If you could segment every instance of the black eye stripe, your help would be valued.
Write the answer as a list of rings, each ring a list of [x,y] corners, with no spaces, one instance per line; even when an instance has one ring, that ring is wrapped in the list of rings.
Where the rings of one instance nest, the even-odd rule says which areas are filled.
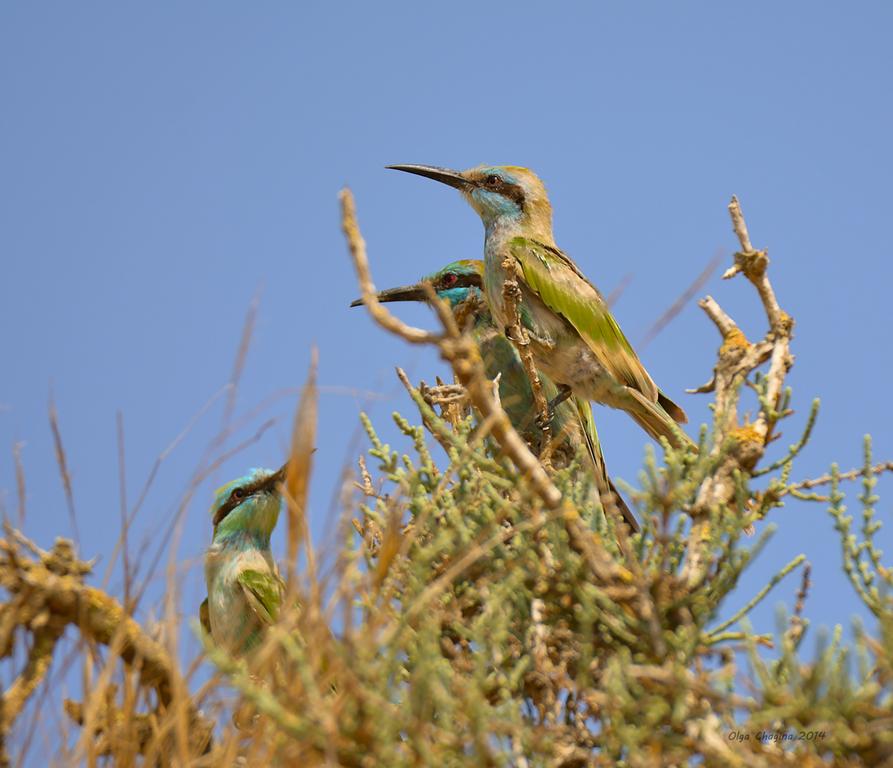
[[[486,188],[504,196],[514,201],[519,207],[523,208],[525,199],[524,192],[520,185],[510,183],[499,177],[494,174],[489,174],[484,179],[484,184]],[[495,178],[495,182],[490,180]]]
[[[245,499],[237,499],[229,498],[217,511],[213,519],[213,524],[215,527],[234,509]]]
[[[227,500],[216,512],[213,519],[213,524],[215,527],[232,511],[260,489],[264,487],[268,482],[267,478],[261,478],[253,483],[235,488],[230,494]],[[236,491],[241,491],[242,495],[239,497],[234,496]]]
[[[482,277],[476,273],[468,274],[449,273],[451,274],[443,279],[441,285],[446,288],[475,287],[482,288]]]

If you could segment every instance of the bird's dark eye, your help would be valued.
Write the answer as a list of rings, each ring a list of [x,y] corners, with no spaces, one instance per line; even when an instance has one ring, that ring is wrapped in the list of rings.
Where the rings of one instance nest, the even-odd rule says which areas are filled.
[[[231,498],[235,500],[240,500],[244,498],[246,494],[245,490],[240,487],[232,490]]]
[[[491,174],[487,176],[485,181],[487,185],[493,187],[498,186],[501,180],[496,174]]]
[[[458,281],[458,276],[454,273],[447,273],[442,279],[442,287],[448,288],[454,286]]]

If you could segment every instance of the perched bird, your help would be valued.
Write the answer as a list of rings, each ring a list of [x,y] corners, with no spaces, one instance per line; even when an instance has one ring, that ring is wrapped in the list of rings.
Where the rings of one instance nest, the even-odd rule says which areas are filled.
[[[536,365],[556,383],[559,391],[552,403],[552,408],[571,394],[625,411],[653,438],[666,437],[672,444],[694,447],[694,443],[675,425],[687,421],[684,411],[657,388],[610,312],[603,297],[572,260],[555,245],[552,230],[552,210],[544,185],[530,169],[513,166],[482,166],[462,172],[424,165],[396,165],[387,167],[427,177],[457,188],[480,216],[485,226],[485,265],[484,288],[495,323],[503,330],[513,321],[506,316],[503,287],[507,277],[516,276],[521,292],[519,316],[529,335]]]
[[[479,260],[463,260],[451,263],[437,272],[423,278],[418,284],[385,290],[377,294],[380,302],[411,301],[428,301],[423,283],[430,283],[440,298],[448,302],[460,323],[470,322],[472,334],[480,349],[488,378],[500,377],[498,386],[501,403],[513,425],[536,453],[543,448],[543,432],[536,419],[536,410],[530,381],[516,349],[494,323],[482,290],[484,263]],[[595,487],[605,508],[615,507],[633,531],[639,530],[637,521],[608,477],[590,405],[586,400],[574,397],[556,405],[552,426],[557,441],[552,455],[557,463],[567,465],[576,455],[581,446],[585,448]],[[546,398],[555,398],[559,390],[548,377],[540,374],[541,382]],[[362,306],[362,299],[357,299],[350,306]]]
[[[264,628],[274,622],[278,616],[284,587],[270,549],[270,538],[278,519],[282,498],[277,486],[284,480],[286,466],[276,471],[254,468],[246,475],[228,483],[217,490],[212,508],[213,522],[213,540],[205,555],[205,572],[208,597],[202,604],[200,610],[201,623],[216,644],[235,654],[247,652],[260,642]]]

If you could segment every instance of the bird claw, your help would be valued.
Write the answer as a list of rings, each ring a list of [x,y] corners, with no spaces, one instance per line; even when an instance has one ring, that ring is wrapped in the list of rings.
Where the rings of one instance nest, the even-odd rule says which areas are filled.
[[[572,391],[571,387],[564,385],[559,385],[559,389],[558,393],[553,399],[548,402],[545,413],[538,414],[536,418],[536,423],[539,429],[545,431],[551,427],[555,414],[557,406],[566,400],[571,395]]]
[[[550,429],[554,418],[554,410],[550,405],[547,409],[546,413],[540,413],[536,416],[535,421],[537,428],[541,431],[546,431]]]

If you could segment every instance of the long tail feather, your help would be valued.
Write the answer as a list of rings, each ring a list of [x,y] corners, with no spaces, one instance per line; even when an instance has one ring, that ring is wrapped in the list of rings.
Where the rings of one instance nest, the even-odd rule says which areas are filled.
[[[676,423],[687,423],[688,419],[684,410],[662,392],[658,391],[658,403]]]
[[[652,402],[635,389],[627,388],[627,392],[633,397],[634,407],[626,411],[653,439],[657,440],[661,437],[666,437],[672,445],[696,450],[697,446],[677,425],[672,415],[665,410],[661,404]],[[680,409],[669,401],[673,406],[681,413]]]
[[[586,442],[587,451],[593,466],[593,475],[602,505],[606,511],[612,510],[619,514],[633,532],[639,531],[639,525],[634,515],[609,478],[589,402],[575,397],[575,402],[580,418]]]
[[[612,480],[608,478],[608,486],[610,495],[607,499],[603,497],[603,505],[606,504],[609,508],[613,504],[614,508],[619,512],[625,522],[634,533],[639,531],[640,527],[636,518],[617,489]]]

